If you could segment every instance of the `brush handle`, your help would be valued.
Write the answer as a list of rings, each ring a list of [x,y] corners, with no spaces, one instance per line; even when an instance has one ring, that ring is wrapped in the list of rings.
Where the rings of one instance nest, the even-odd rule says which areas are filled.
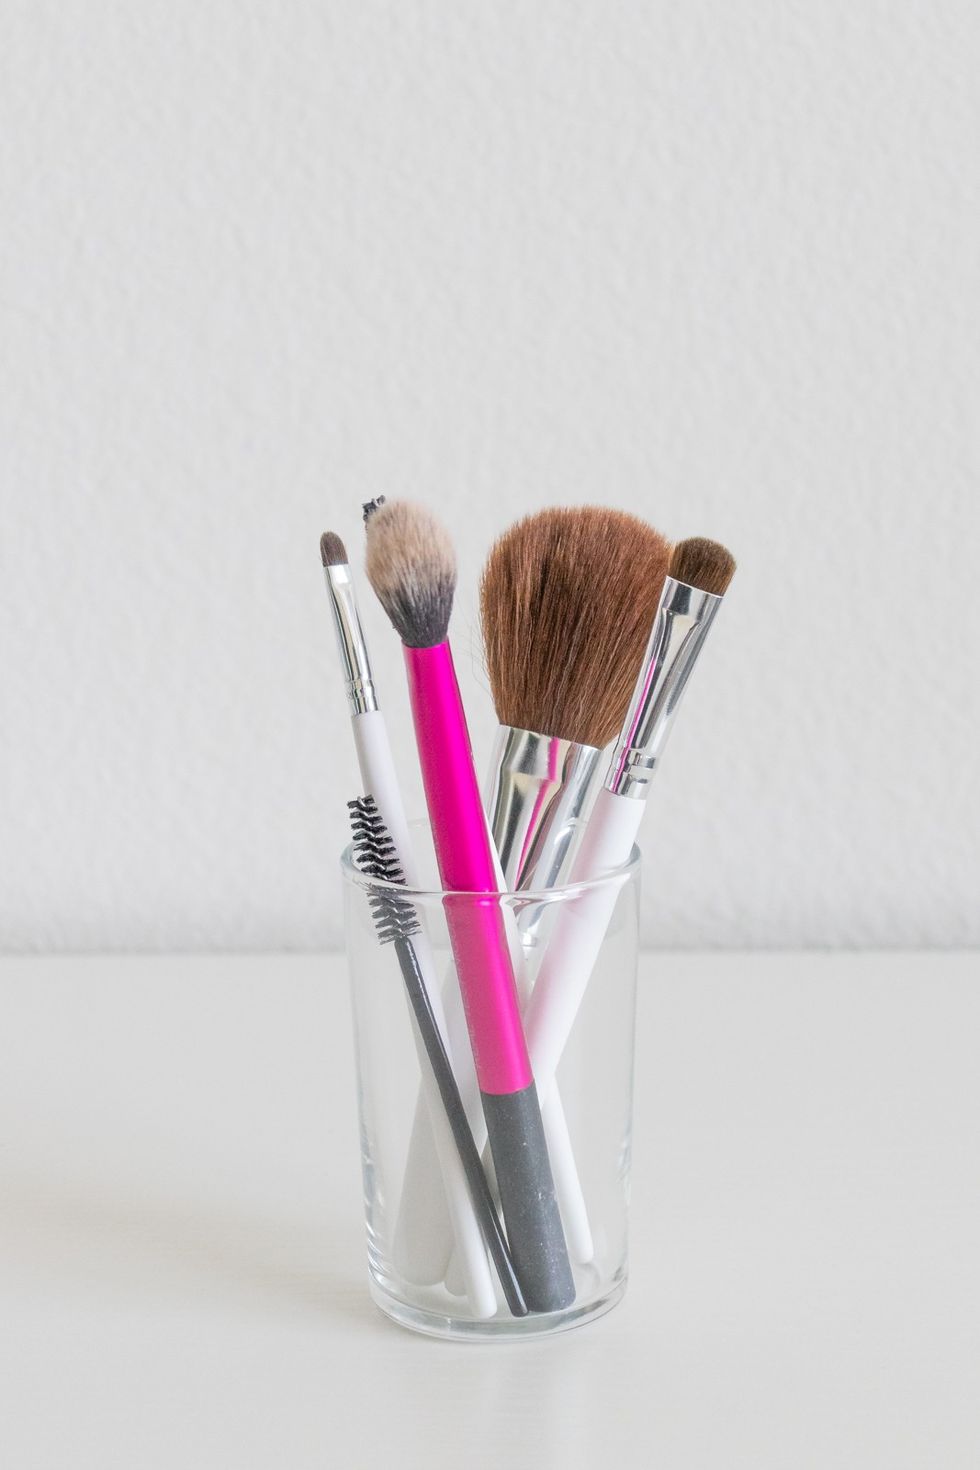
[[[533,1081],[522,1025],[512,965],[504,934],[491,844],[476,777],[467,727],[448,642],[429,648],[403,648],[425,793],[441,880],[448,893],[444,903],[481,1091],[498,1094],[522,1091]]]
[[[588,889],[569,903],[561,913],[550,940],[524,1015],[527,1039],[542,1098],[547,1098],[561,1055],[576,1018],[617,901],[622,884],[614,884]],[[617,796],[604,787],[600,791],[573,867],[570,883],[585,882],[621,867],[630,857],[647,804],[641,799]]]
[[[493,856],[449,644],[443,643],[430,648],[404,650],[420,762],[441,879],[448,892],[444,904],[513,1260],[529,1307],[539,1311],[558,1310],[574,1302],[575,1292],[521,1018],[514,976],[495,881]]]
[[[484,1238],[461,1157],[417,1020],[412,1029],[420,1064],[422,1093],[416,1119],[420,1153],[428,1160],[427,1177],[437,1190],[442,1189],[462,1265],[463,1286],[474,1315],[485,1319],[497,1313],[497,1298],[484,1244]],[[364,793],[373,797],[394,845],[408,887],[417,881],[408,825],[383,715],[378,709],[353,715],[351,723]],[[396,1268],[417,1285],[440,1281],[444,1269],[444,1255],[429,1253],[428,1202],[411,1195],[402,1195],[391,1248]],[[448,1033],[428,938],[423,932],[416,936],[414,949],[435,1025],[450,1061],[454,1055],[446,1043]],[[467,1051],[462,1076],[472,1070]]]
[[[373,796],[396,851],[407,887],[418,887],[417,873],[409,827],[384,716],[379,709],[352,716],[351,724],[361,780],[365,795]]]
[[[587,1266],[594,1258],[594,1243],[567,1122],[556,1079],[553,1079],[547,1097],[541,1099],[542,1120],[567,1244],[572,1260]],[[519,1002],[523,1017],[531,994],[531,988],[524,945],[524,933],[513,910],[508,907],[504,913],[505,929],[514,968]],[[502,890],[505,884],[499,855],[494,852],[495,875]],[[488,1168],[492,1162],[484,1153],[484,1161]]]

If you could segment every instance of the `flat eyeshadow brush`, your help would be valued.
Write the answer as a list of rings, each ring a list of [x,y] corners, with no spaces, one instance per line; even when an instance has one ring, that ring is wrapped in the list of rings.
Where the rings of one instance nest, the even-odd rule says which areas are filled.
[[[465,1173],[476,1216],[512,1315],[525,1316],[528,1312],[483,1167],[469,1127],[452,1068],[435,1016],[414,943],[421,930],[417,914],[410,900],[393,890],[405,882],[395,849],[372,797],[349,801],[355,861],[360,872],[391,887],[373,887],[369,901],[380,944],[393,944],[414,1016]]]
[[[500,724],[491,769],[487,807],[507,890],[557,887],[565,875],[590,807],[603,750],[621,729],[664,583],[670,551],[668,540],[640,518],[617,510],[589,506],[550,508],[519,520],[496,541],[486,561],[480,585],[481,631],[492,695]]]

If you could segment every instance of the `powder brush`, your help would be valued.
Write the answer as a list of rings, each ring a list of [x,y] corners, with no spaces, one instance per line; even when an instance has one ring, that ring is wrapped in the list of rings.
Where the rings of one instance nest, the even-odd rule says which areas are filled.
[[[409,502],[398,501],[366,507],[367,575],[402,642],[424,787],[442,884],[453,894],[445,899],[445,910],[511,1251],[525,1299],[532,1310],[551,1312],[572,1304],[575,1294],[536,1091],[524,1037],[512,963],[499,904],[492,845],[483,810],[448,637],[456,580],[455,554],[447,533],[426,510]]]
[[[549,508],[522,518],[499,537],[491,549],[480,582],[480,613],[485,659],[499,724],[486,789],[486,807],[500,863],[503,887],[511,891],[556,888],[565,878],[592,803],[603,749],[621,728],[665,577],[670,549],[667,539],[641,519],[618,510],[589,506]],[[568,1245],[574,1259],[584,1265],[593,1259],[594,1247],[584,1196],[557,1087],[551,1087],[541,1106]],[[529,903],[519,913],[520,935],[529,950],[537,941],[543,908]],[[516,971],[522,1010],[530,995],[526,967]]]
[[[480,587],[481,624],[487,669],[499,724],[487,792],[487,809],[507,889],[550,888],[562,882],[591,801],[603,749],[621,729],[666,575],[670,546],[660,533],[634,515],[601,507],[550,508],[519,520],[496,541],[485,564]],[[528,936],[530,914],[522,926]]]

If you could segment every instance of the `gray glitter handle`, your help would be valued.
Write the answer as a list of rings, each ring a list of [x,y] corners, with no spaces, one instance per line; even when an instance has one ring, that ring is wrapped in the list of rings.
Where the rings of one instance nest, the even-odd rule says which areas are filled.
[[[576,1297],[536,1092],[533,1081],[527,1088],[508,1094],[481,1093],[482,1101],[512,1261],[528,1307],[535,1312],[558,1311],[571,1305]]]

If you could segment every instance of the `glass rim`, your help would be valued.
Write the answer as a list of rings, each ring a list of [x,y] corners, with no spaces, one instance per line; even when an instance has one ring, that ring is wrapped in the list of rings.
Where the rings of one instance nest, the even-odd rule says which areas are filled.
[[[632,876],[641,864],[641,851],[635,843],[626,862],[593,878],[542,889],[499,890],[492,892],[477,890],[429,889],[399,884],[367,874],[360,870],[353,861],[353,842],[343,849],[340,859],[340,867],[345,880],[365,891],[392,892],[402,897],[420,901],[442,901],[448,898],[493,898],[542,903],[565,901],[590,891],[603,889],[621,884]]]

